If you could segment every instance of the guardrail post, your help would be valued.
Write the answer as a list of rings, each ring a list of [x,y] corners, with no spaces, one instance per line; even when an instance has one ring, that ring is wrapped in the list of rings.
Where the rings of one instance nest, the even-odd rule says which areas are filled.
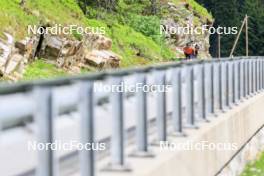
[[[261,76],[261,90],[263,90],[264,86],[264,62],[262,58],[260,59],[261,67],[261,74],[260,72]]]
[[[207,100],[206,93],[206,66],[204,62],[203,62],[201,67],[202,71],[201,78],[202,76],[202,84],[201,82],[202,86],[202,117],[205,121],[209,121],[207,119],[207,103],[209,103],[205,100]]]
[[[260,58],[258,58],[258,87],[259,93],[261,90],[261,65]]]
[[[238,60],[237,63],[237,104],[241,99],[241,60]]]
[[[190,108],[191,112],[190,110],[190,116],[189,123],[191,126],[195,126],[195,100],[194,96],[195,92],[194,88],[195,82],[194,67],[192,66],[190,66],[190,99],[191,101]]]
[[[261,59],[259,56],[258,60],[259,64],[259,90],[261,93],[262,89],[262,68]]]
[[[182,86],[181,73],[182,69],[180,68],[173,68],[172,73],[172,79],[171,84],[172,82],[173,100],[173,109],[172,116],[174,131],[175,135],[179,135],[180,136],[185,135],[183,134],[182,119]]]
[[[261,91],[260,90],[260,65],[259,58],[257,58],[257,92]]]
[[[201,91],[202,95],[202,117],[205,121],[207,119],[206,114],[207,116],[206,109],[206,92],[205,88],[206,90],[205,85],[206,84],[205,77],[205,63],[203,62],[201,66],[201,85],[202,93]]]
[[[186,96],[185,108],[186,110],[186,122],[185,127],[188,128],[197,128],[197,126],[195,126],[195,120],[194,103],[194,77],[193,66],[189,65],[187,65],[184,67],[183,68],[185,72],[185,77],[183,77],[185,86],[185,90],[186,88],[184,96]]]
[[[240,96],[241,92],[240,85],[241,87],[241,79],[240,78],[241,74],[240,59],[237,61],[236,75],[237,83],[236,91],[237,89],[236,102],[238,104],[241,98]]]
[[[252,79],[252,71],[251,62],[252,62],[250,58],[248,61],[248,95],[251,96],[252,90],[252,84],[253,86]]]
[[[256,57],[255,62],[255,71],[256,69],[255,76],[255,83],[256,81],[255,85],[256,87],[255,92],[258,93],[258,85],[259,81],[258,72],[258,60]]]
[[[259,80],[259,91],[261,91],[262,87],[261,88],[262,84],[262,80],[261,67],[261,61],[259,57],[258,59],[258,66],[259,72],[258,70]]]
[[[52,91],[52,89],[47,87],[38,87],[34,88],[34,95],[36,106],[35,112],[34,113],[34,117],[36,121],[37,127],[37,142],[45,145],[51,143],[49,144],[54,143],[54,119],[56,114],[55,112],[54,99]],[[57,163],[58,162],[55,156],[55,151],[52,150],[51,145],[47,145],[48,148],[44,149],[46,150],[39,150],[38,153],[38,163],[36,171],[36,175],[39,176],[55,176],[58,174]]]
[[[136,151],[130,156],[141,157],[151,157],[154,155],[150,153],[148,149],[148,128],[147,109],[148,111],[147,102],[147,93],[143,88],[146,84],[147,86],[147,81],[145,73],[138,73],[136,76],[136,82],[142,84],[142,89],[140,89],[136,92],[137,112],[137,116],[136,135],[136,141],[137,147]]]
[[[237,83],[236,76],[236,60],[233,60],[232,63],[232,103],[235,104],[236,104],[236,81]]]
[[[123,92],[120,90],[112,90],[110,97],[110,101],[112,109],[112,127],[111,148],[111,162],[108,167],[103,170],[118,171],[130,171],[130,169],[125,163],[124,139],[124,121],[123,100]],[[117,76],[113,76],[110,78],[111,84],[111,85],[118,86],[122,85],[123,81],[122,77]]]
[[[260,87],[262,92],[264,86],[263,75],[264,71],[263,73],[263,67],[264,69],[263,64],[263,60],[264,59],[260,58],[260,75],[261,79],[260,83],[261,81]]]
[[[264,86],[264,62],[262,58],[260,59],[261,65],[261,90],[263,90]]]
[[[81,143],[85,146],[87,144],[93,144],[94,142],[94,101],[93,82],[91,81],[86,81],[88,82],[83,82],[79,83],[79,97],[78,108],[80,115],[81,120],[80,123],[80,139]],[[79,152],[80,158],[80,168],[81,176],[94,176],[95,174],[95,166],[94,151],[92,150],[88,150],[84,149]]]
[[[223,77],[223,86],[222,84],[223,88],[223,112],[225,112],[227,107],[228,107],[228,63],[229,62],[225,61],[224,60],[222,68],[223,72],[222,71]]]
[[[218,61],[216,62],[211,63],[213,64],[214,80],[213,78],[214,84],[214,92],[213,90],[214,97],[213,102],[214,100],[214,114],[216,115],[218,114],[216,114],[219,109],[220,109],[219,98],[220,98],[219,94],[220,90],[219,89],[219,84],[218,86],[220,77],[219,72],[219,64],[220,64]]]
[[[264,61],[261,57],[261,78],[262,76],[261,81],[262,85],[261,83],[261,88],[263,91],[264,87]]]
[[[255,83],[256,81],[255,85],[256,87],[255,92],[258,93],[258,81],[259,83],[258,76],[258,59],[255,59],[255,71],[256,69],[255,76]]]
[[[256,60],[254,57],[253,62],[253,93],[256,94],[257,88],[257,78],[256,80],[257,73]]]
[[[239,100],[242,101],[244,93],[244,61],[241,59],[240,58],[239,65]]]
[[[219,81],[221,76],[220,75],[220,71],[219,71],[220,69],[219,64],[220,66],[220,61],[216,61],[214,67],[215,67],[214,70],[215,74],[214,72],[215,77],[214,84],[215,85],[214,88],[215,92],[214,90],[215,96],[214,95],[215,99],[215,113],[217,113],[219,111],[220,107],[220,90],[221,92],[220,87],[220,81]]]
[[[219,107],[222,112],[224,109],[224,101],[223,96],[224,98],[223,94],[224,96],[224,88],[223,90],[224,83],[223,68],[223,64],[221,60],[219,63]]]
[[[236,99],[235,100],[237,105],[239,103],[240,97],[240,60],[237,60],[236,63]]]
[[[211,88],[210,87],[211,91],[211,98],[210,96],[211,100],[211,113],[214,114],[215,112],[215,103],[214,98],[215,100],[214,89],[215,89],[214,82],[215,77],[214,68],[214,64],[213,62],[211,63],[210,64],[211,73],[210,80],[211,78],[210,82],[211,86],[210,84]]]
[[[247,68],[248,62],[249,61],[245,60],[243,62],[244,67],[243,65],[244,70],[243,68],[244,72],[244,74],[243,75],[244,79],[243,84],[244,82],[243,88],[244,86],[243,94],[244,92],[244,98],[248,97],[247,96],[248,88],[247,84],[248,86],[248,78],[247,77],[248,73],[247,75],[248,69]]]
[[[250,59],[250,95],[252,96],[254,93],[254,66],[253,59]]]
[[[230,82],[231,76],[230,72],[230,68],[229,64],[230,66],[230,61],[227,61],[226,66],[226,77],[227,75],[226,84],[226,103],[227,107],[230,107],[231,106],[230,97],[231,92],[230,87]]]
[[[166,119],[167,115],[166,108],[166,93],[164,88],[164,91],[157,91],[157,119],[158,137],[158,142],[163,141],[167,141],[167,128]],[[166,85],[166,72],[164,71],[157,71],[156,70],[155,75],[157,86],[161,86],[161,87]]]
[[[205,122],[203,118],[203,114],[202,109],[203,109],[202,104],[202,73],[202,69],[203,61],[201,64],[201,62],[193,66],[194,70],[194,75],[195,79],[194,86],[194,100],[195,120],[200,122]]]
[[[252,80],[253,78],[253,94],[256,94],[256,59],[253,59],[252,63],[253,62],[252,66],[253,76]]]

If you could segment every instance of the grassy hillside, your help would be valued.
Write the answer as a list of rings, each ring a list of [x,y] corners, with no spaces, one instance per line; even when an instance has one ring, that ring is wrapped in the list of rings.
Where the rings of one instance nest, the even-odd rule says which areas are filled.
[[[0,17],[1,15],[0,22],[0,32],[6,31],[10,32],[15,35],[18,39],[25,37],[27,34],[27,26],[42,23],[49,22],[53,22],[61,24],[81,24],[85,19],[79,7],[75,2],[75,0],[27,0],[25,6],[21,7],[19,4],[20,0],[0,0]]]
[[[93,7],[87,7],[88,12],[86,16],[85,16],[75,0],[26,0],[26,4],[22,8],[19,4],[20,0],[1,0],[0,3],[0,37],[5,30],[13,34],[17,39],[21,39],[27,36],[27,25],[46,24],[46,23],[55,24],[59,24],[66,25],[77,24],[82,26],[105,27],[107,33],[105,34],[113,40],[113,51],[120,55],[123,58],[121,62],[123,67],[154,63],[175,59],[175,53],[165,43],[162,36],[160,36],[159,31],[160,19],[162,15],[162,11],[158,14],[154,16],[150,15],[148,11],[150,4],[149,0],[136,1],[120,0],[117,9],[113,12],[107,12],[106,10]],[[210,18],[210,14],[193,0],[171,0],[175,3],[180,3],[188,1],[192,5],[194,10],[202,16]],[[37,68],[42,69],[37,63],[35,66],[33,62],[29,67],[33,66]],[[27,76],[30,69],[27,69]]]

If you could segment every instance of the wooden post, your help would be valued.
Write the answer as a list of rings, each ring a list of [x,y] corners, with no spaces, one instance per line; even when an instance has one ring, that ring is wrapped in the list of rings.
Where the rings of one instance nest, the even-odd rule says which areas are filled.
[[[245,16],[244,21],[243,19],[242,25],[238,34],[235,40],[235,42],[232,48],[230,55],[230,57],[232,57],[234,52],[239,38],[241,34],[243,28],[246,22],[247,16]]]
[[[248,58],[249,54],[248,41],[248,16],[246,13],[246,18],[245,16],[246,19],[245,26],[246,28],[245,33],[246,37],[245,35],[246,41],[246,55]]]

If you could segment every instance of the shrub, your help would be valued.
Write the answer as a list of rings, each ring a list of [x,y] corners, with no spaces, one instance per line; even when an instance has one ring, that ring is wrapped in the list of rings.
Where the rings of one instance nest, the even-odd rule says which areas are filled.
[[[133,15],[129,15],[128,19],[130,19],[127,21],[129,26],[132,27],[135,31],[139,32],[148,37],[151,37],[155,42],[159,43],[160,41],[161,36],[160,31],[160,19],[156,16],[147,16]]]

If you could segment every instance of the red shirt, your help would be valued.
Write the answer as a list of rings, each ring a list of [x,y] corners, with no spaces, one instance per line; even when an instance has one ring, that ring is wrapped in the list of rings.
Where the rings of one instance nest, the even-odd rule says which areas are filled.
[[[189,47],[184,47],[183,50],[185,54],[190,54],[188,55],[193,54],[194,51],[193,48]]]

